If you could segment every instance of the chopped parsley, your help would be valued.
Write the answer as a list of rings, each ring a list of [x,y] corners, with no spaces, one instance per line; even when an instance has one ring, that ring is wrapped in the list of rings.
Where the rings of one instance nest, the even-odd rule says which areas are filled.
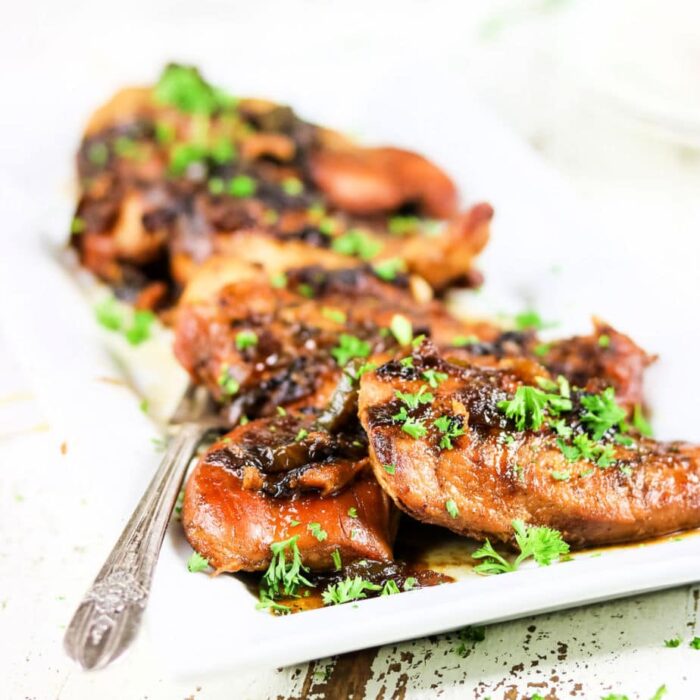
[[[413,216],[396,216],[389,219],[388,228],[390,233],[398,235],[402,235],[413,232],[419,228],[420,224],[420,218]]]
[[[458,518],[459,511],[455,501],[452,499],[448,499],[445,503],[445,508],[449,515],[454,519]]]
[[[504,412],[506,417],[513,420],[518,430],[532,429],[537,430],[542,426],[545,416],[545,409],[550,408],[557,412],[570,410],[572,406],[570,399],[554,394],[550,394],[531,386],[519,386],[513,399],[498,402],[498,408]]]
[[[76,216],[72,220],[70,230],[71,234],[79,234],[83,233],[86,229],[86,224],[85,220],[80,217]]]
[[[213,177],[208,180],[208,189],[211,194],[215,195],[219,195],[223,193],[225,188],[224,182],[222,178],[218,177]]]
[[[138,345],[150,338],[152,325],[156,318],[154,313],[149,310],[145,310],[137,309],[134,313],[130,327],[126,329],[124,335],[128,342],[133,345]]]
[[[417,584],[417,579],[414,577],[408,577],[405,581],[403,586],[403,590],[406,591],[413,589]]]
[[[225,363],[221,368],[220,374],[217,382],[223,393],[225,395],[231,396],[237,393],[240,387],[239,383],[235,378],[230,375],[230,367]]]
[[[391,475],[395,474],[396,468],[394,464],[384,464],[383,467],[386,473],[390,474]]]
[[[419,405],[431,403],[434,399],[434,395],[430,392],[428,392],[426,386],[422,386],[417,393],[406,393],[399,390],[395,390],[395,396],[399,399],[411,410],[413,410],[419,407]]]
[[[121,329],[124,321],[122,311],[116,299],[112,296],[108,296],[96,305],[95,309],[95,313],[98,323],[109,330],[116,331]]]
[[[352,518],[357,518],[358,516],[356,507],[350,507],[347,512],[348,516]]]
[[[169,171],[174,175],[178,176],[184,174],[192,164],[202,162],[205,160],[208,154],[208,150],[204,145],[195,143],[178,143],[170,150],[169,167]]]
[[[624,420],[626,413],[615,401],[615,392],[613,387],[608,387],[602,393],[586,396],[582,396],[580,400],[582,405],[586,410],[581,419],[594,440],[600,440],[611,428],[620,424]]]
[[[326,307],[322,307],[321,312],[322,316],[338,324],[345,324],[347,320],[347,314],[341,310],[336,308]]]
[[[598,345],[602,348],[608,348],[610,345],[610,336],[606,334],[601,334],[598,338]]]
[[[569,481],[571,477],[571,471],[563,471],[551,470],[550,473],[553,479],[560,481]]]
[[[328,535],[326,531],[322,529],[320,523],[312,522],[307,525],[307,529],[317,540],[321,542],[327,539]]]
[[[340,571],[342,568],[342,561],[340,553],[338,549],[335,549],[331,555],[336,571]]]
[[[227,95],[222,91],[212,86],[204,80],[197,69],[192,67],[171,64],[166,67],[154,89],[154,97],[157,103],[173,106],[183,113],[209,115],[221,108],[232,107],[235,103],[235,99]]]
[[[285,408],[281,406],[277,406],[276,409],[278,415],[283,417],[287,415],[287,412]]]
[[[690,647],[696,650],[700,650],[700,637],[695,636],[689,643]]]
[[[373,265],[373,271],[379,278],[385,281],[391,281],[395,279],[399,273],[406,271],[406,264],[404,260],[400,258],[390,258],[378,262]]]
[[[422,372],[422,376],[428,383],[431,388],[436,388],[444,381],[448,378],[448,374],[432,369],[428,369]]]
[[[144,398],[140,401],[139,406],[139,408],[141,412],[147,415],[149,410],[149,401],[145,398]]]
[[[209,561],[194,550],[187,563],[187,567],[189,572],[194,573],[203,571],[209,567]]]
[[[402,366],[406,367],[413,368],[414,364],[412,356],[407,356],[399,361]]]
[[[222,165],[233,161],[236,156],[236,150],[233,144],[228,140],[223,138],[216,141],[209,150],[209,155],[217,164]]]
[[[653,434],[652,428],[646,419],[643,413],[642,408],[639,404],[636,404],[634,408],[633,417],[632,421],[633,425],[640,434],[646,437],[651,437]]]
[[[375,240],[362,230],[358,229],[350,229],[345,233],[333,239],[331,248],[335,251],[342,254],[354,256],[366,261],[371,259],[377,255],[382,249],[381,243]]]
[[[299,535],[295,535],[287,540],[273,543],[269,546],[272,554],[270,565],[263,576],[263,589],[267,598],[274,599],[281,595],[290,596],[295,596],[301,586],[313,587],[313,585],[303,574],[309,570],[303,565],[301,555],[297,543]],[[291,560],[287,562],[287,551],[291,556]],[[261,601],[263,596],[261,590]]]
[[[301,428],[295,437],[295,442],[299,442],[308,436],[308,434],[309,434],[307,430],[303,428]]]
[[[396,583],[393,579],[390,579],[385,582],[381,592],[380,596],[385,596],[392,595],[400,593],[400,589]]]
[[[281,185],[282,190],[289,196],[297,196],[304,191],[304,186],[302,182],[299,178],[293,177],[289,177],[282,180]]]
[[[344,366],[352,359],[357,357],[362,358],[366,357],[370,354],[371,348],[370,343],[360,339],[353,335],[342,333],[339,337],[337,346],[331,349],[330,353],[336,360],[340,366]]]
[[[228,193],[232,196],[238,198],[245,198],[253,196],[257,189],[257,183],[252,177],[245,175],[238,175],[231,179],[228,185]]]
[[[287,285],[287,277],[283,271],[278,273],[274,274],[270,277],[270,283],[273,288],[285,288]]]
[[[457,347],[462,347],[474,344],[478,344],[480,341],[478,337],[474,335],[469,335],[465,336],[457,336],[453,338],[451,342],[452,346]]]
[[[314,297],[314,291],[311,285],[303,283],[298,285],[297,289],[298,293],[305,297],[310,299]]]
[[[674,648],[679,647],[682,641],[680,637],[675,637],[675,638],[664,640],[664,643],[665,647],[670,648]]]
[[[109,151],[107,145],[101,142],[94,142],[88,147],[87,154],[88,159],[93,165],[104,166],[107,162],[109,158]]]
[[[545,356],[549,352],[551,348],[551,344],[547,343],[538,343],[534,348],[534,352],[536,356],[541,357]]]
[[[435,420],[433,424],[442,434],[442,436],[439,444],[440,448],[449,450],[453,449],[453,445],[452,440],[465,434],[460,418],[455,416],[442,416]]]
[[[518,314],[514,318],[514,322],[517,330],[523,331],[526,330],[541,330],[555,326],[557,323],[544,322],[539,314],[533,310],[527,310]]]
[[[322,598],[324,605],[336,605],[345,603],[364,598],[366,598],[365,591],[376,591],[381,590],[381,586],[372,583],[359,576],[352,578],[347,578],[333,585],[328,586],[322,594]]]
[[[473,558],[485,560],[473,569],[480,574],[497,574],[515,571],[519,568],[520,564],[527,559],[532,558],[541,566],[546,566],[569,552],[569,546],[562,538],[560,533],[556,530],[546,527],[527,526],[522,520],[513,520],[512,525],[514,529],[516,543],[520,550],[520,554],[513,562],[509,562],[495,550],[488,539],[483,546],[473,553]]]
[[[174,141],[176,133],[175,127],[170,123],[162,121],[157,121],[154,125],[155,135],[157,142],[164,145],[172,143]]]
[[[400,345],[405,346],[411,344],[413,337],[413,329],[410,320],[401,314],[395,314],[392,318],[390,324],[390,329],[395,338]]]
[[[423,423],[420,420],[408,417],[402,426],[402,430],[408,434],[414,439],[418,439],[424,437],[427,433],[427,429]]]

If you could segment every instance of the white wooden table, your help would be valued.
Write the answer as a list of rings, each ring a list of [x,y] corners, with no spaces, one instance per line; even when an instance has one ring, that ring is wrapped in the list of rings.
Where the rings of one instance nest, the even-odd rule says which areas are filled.
[[[10,698],[112,699],[233,698],[489,698],[598,698],[614,692],[645,700],[665,683],[668,698],[681,700],[700,696],[700,650],[689,649],[687,641],[700,633],[698,614],[699,587],[688,587],[488,627],[485,641],[462,648],[454,635],[413,641],[294,667],[182,682],[167,677],[145,631],[127,656],[105,671],[87,675],[74,668],[61,651],[61,639],[66,622],[111,545],[102,534],[99,506],[86,495],[90,490],[72,477],[70,448],[50,427],[0,330],[0,696]],[[428,33],[444,53],[444,61],[465,61],[465,82],[482,95],[571,181],[598,224],[630,242],[659,238],[688,246],[690,256],[698,254],[700,158],[697,152],[659,140],[597,109],[577,92],[556,81],[556,51],[542,53],[542,39],[558,19],[540,14],[545,2],[498,3],[507,10],[498,15],[489,3],[478,3],[461,18],[459,27],[448,20],[459,4],[445,2],[444,45],[440,45],[441,29]],[[406,2],[380,14],[404,51],[412,48],[404,33],[420,19],[424,3]],[[17,32],[5,32],[6,46],[24,47],[22,29],[35,38],[24,54],[40,53],[48,24],[35,31],[33,11],[19,7]],[[381,64],[378,23],[373,16],[374,33],[353,33],[363,52],[375,50]],[[358,8],[352,23],[347,17],[337,23],[338,32],[349,34],[367,18]],[[219,17],[228,11],[221,3],[207,2],[201,7]],[[93,32],[99,27],[100,13],[88,2],[82,10],[93,13]],[[665,648],[664,640],[679,636],[685,640],[678,648]],[[51,40],[55,51],[71,38],[59,34]],[[157,17],[167,5],[161,1],[145,12]],[[265,10],[247,7],[248,15],[258,13],[262,24]],[[80,2],[59,7],[77,11]],[[17,147],[7,157],[19,157]],[[203,634],[210,621],[202,620]]]

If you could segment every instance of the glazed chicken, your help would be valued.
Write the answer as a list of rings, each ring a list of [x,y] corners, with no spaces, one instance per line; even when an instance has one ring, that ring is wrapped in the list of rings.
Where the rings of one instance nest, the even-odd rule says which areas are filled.
[[[374,478],[367,457],[366,439],[354,416],[339,430],[314,414],[290,414],[254,421],[236,428],[215,443],[200,460],[187,482],[182,513],[183,526],[188,540],[218,571],[262,571],[269,565],[271,556],[270,544],[298,536],[297,545],[305,565],[313,570],[324,571],[338,568],[334,556],[346,565],[356,560],[388,561],[392,559],[392,545],[398,523],[397,512]]]
[[[301,120],[287,107],[256,99],[236,99],[207,83],[195,69],[171,64],[154,87],[124,89],[94,114],[88,125],[77,158],[81,195],[72,226],[72,242],[83,265],[114,287],[118,295],[142,307],[161,308],[172,303],[199,265],[217,253],[256,262],[257,248],[269,242],[305,248],[313,264],[316,254],[341,266],[372,264],[419,275],[438,291],[452,285],[477,286],[482,279],[472,263],[487,242],[493,210],[481,203],[460,214],[454,182],[437,166],[416,153],[393,148],[371,148],[358,145],[342,135]]]
[[[462,358],[476,365],[495,366],[504,358],[527,357],[540,363],[554,376],[563,375],[573,386],[583,388],[590,393],[596,393],[613,386],[617,402],[630,414],[643,404],[643,372],[656,358],[649,355],[630,338],[602,321],[594,318],[594,328],[591,334],[562,339],[545,344],[539,342],[534,332],[505,331],[492,341],[471,343],[450,351],[451,358]]]
[[[320,409],[328,401],[350,360],[369,361],[371,354],[393,353],[400,346],[390,328],[397,315],[410,323],[409,333],[429,335],[439,345],[447,346],[460,337],[471,336],[487,340],[496,338],[500,330],[488,323],[466,323],[453,318],[439,302],[417,303],[409,289],[379,280],[370,269],[358,267],[329,270],[315,266],[290,269],[278,280],[248,266],[229,261],[222,276],[213,271],[186,291],[187,301],[180,307],[176,327],[175,352],[180,362],[190,373],[194,381],[206,385],[216,399],[225,404],[230,403],[235,414],[245,413],[248,417],[273,414],[278,406],[297,406],[311,402]],[[224,278],[237,280],[224,286],[213,298],[208,298],[212,276],[217,280],[214,287]]]
[[[597,395],[556,382],[543,366],[527,358],[494,359],[490,366],[446,359],[427,342],[412,354],[411,369],[395,359],[362,376],[359,400],[359,416],[368,436],[370,456],[377,479],[399,508],[418,520],[446,527],[463,535],[509,541],[514,518],[560,530],[565,540],[576,547],[638,540],[700,525],[700,447],[681,443],[662,443],[641,437],[622,422],[626,411],[615,404],[612,393]]]

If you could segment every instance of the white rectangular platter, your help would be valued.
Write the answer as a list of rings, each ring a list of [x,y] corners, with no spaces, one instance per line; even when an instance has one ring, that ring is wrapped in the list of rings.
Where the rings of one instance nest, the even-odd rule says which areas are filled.
[[[343,85],[343,101],[334,100],[328,88],[319,93],[302,76],[298,86],[277,84],[269,74],[256,91],[292,100],[306,118],[344,128],[370,141],[401,144],[426,153],[452,172],[467,200],[488,199],[497,209],[492,241],[481,263],[487,280],[483,293],[460,295],[459,304],[467,313],[512,313],[534,306],[544,318],[559,321],[556,335],[587,331],[592,313],[607,319],[662,358],[648,374],[648,395],[658,436],[700,440],[696,397],[700,395],[700,372],[690,372],[700,337],[697,309],[700,280],[683,247],[642,239],[634,249],[622,249],[613,232],[591,222],[560,179],[480,105],[460,92],[458,76],[400,72],[379,77],[370,86]],[[700,580],[700,537],[692,535],[635,547],[580,554],[570,562],[493,577],[468,576],[454,584],[283,617],[256,611],[254,594],[235,576],[210,577],[188,573],[185,563],[191,551],[175,521],[166,536],[146,619],[161,654],[176,675],[189,675],[254,666],[278,666],[394,641],[667,587]],[[74,144],[67,142],[47,153],[49,178],[39,191],[26,190],[4,172],[0,188],[5,219],[0,297],[5,327],[44,402],[53,426],[73,444],[74,478],[103,495],[102,522],[85,522],[85,528],[100,528],[116,536],[160,458],[150,441],[158,428],[138,410],[137,386],[166,411],[184,385],[184,378],[157,340],[133,351],[107,336],[95,324],[88,299],[56,257],[70,220],[71,199],[63,178],[70,169],[69,154]],[[88,104],[101,98],[96,91],[80,99]]]

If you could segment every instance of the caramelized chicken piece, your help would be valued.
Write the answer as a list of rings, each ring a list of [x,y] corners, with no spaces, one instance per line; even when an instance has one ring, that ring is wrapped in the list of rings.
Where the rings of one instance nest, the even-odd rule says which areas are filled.
[[[595,394],[608,386],[614,387],[617,400],[621,405],[629,410],[643,403],[642,379],[645,368],[653,362],[655,357],[649,355],[631,339],[600,320],[594,320],[594,333],[587,336],[579,336],[553,343],[542,357],[542,361],[552,373],[565,375],[573,385],[582,387]]]
[[[494,341],[474,343],[449,351],[449,357],[458,363],[463,359],[470,363],[494,367],[504,358],[527,357],[539,361],[553,376],[562,375],[574,386],[582,388],[591,393],[598,393],[610,385],[614,388],[617,402],[631,414],[635,407],[643,404],[643,372],[655,359],[638,346],[633,340],[602,321],[595,319],[593,334],[557,340],[547,344],[539,343],[534,332],[507,331],[498,336]]]
[[[610,426],[594,441],[587,431],[585,392],[574,390],[554,424],[548,418],[547,407],[534,426],[526,422],[522,431],[505,413],[503,401],[512,400],[519,387],[538,386],[537,379],[552,380],[545,368],[526,358],[507,358],[485,365],[449,363],[426,343],[413,356],[413,369],[394,361],[362,376],[359,400],[360,419],[368,435],[372,465],[378,481],[401,509],[420,521],[440,525],[464,535],[510,540],[514,518],[559,529],[570,544],[580,546],[632,541],[700,526],[700,447],[677,442],[662,443],[636,436],[620,435],[616,424]],[[427,385],[427,370],[440,373],[434,388]],[[520,396],[536,418],[530,397]],[[611,409],[615,421],[625,413]],[[407,399],[421,392],[424,400]]]
[[[290,270],[273,285],[267,275],[255,272],[234,262],[216,277],[217,285],[227,273],[240,274],[239,280],[223,287],[215,298],[184,305],[180,308],[176,328],[175,353],[195,382],[206,385],[214,397],[223,402],[231,401],[252,416],[271,414],[279,406],[295,405],[310,400],[319,408],[326,403],[349,360],[367,361],[372,353],[394,352],[399,345],[389,329],[394,316],[399,315],[411,321],[414,335],[424,334],[433,338],[438,345],[448,345],[458,336],[475,335],[486,340],[495,338],[499,330],[486,323],[470,324],[456,320],[437,302],[418,304],[407,289],[380,281],[370,270],[363,268],[327,270],[317,267]],[[206,282],[188,296],[194,300],[201,299],[209,289]]]
[[[472,265],[487,240],[492,211],[488,205],[479,205],[460,215],[456,209],[456,188],[447,175],[421,155],[393,148],[362,148],[342,136],[302,120],[287,107],[259,100],[234,100],[205,82],[194,69],[169,65],[156,87],[124,89],[92,116],[77,157],[81,194],[70,238],[83,264],[114,287],[121,297],[132,300],[151,283],[166,284],[168,294],[141,296],[140,303],[171,304],[200,264],[215,255],[230,255],[255,263],[267,245],[292,246],[294,256],[303,251],[308,258],[301,263],[336,267],[398,261],[407,272],[422,276],[439,292],[452,285],[477,286],[482,278]],[[429,217],[445,219],[441,233]],[[415,216],[396,216],[410,210]]]
[[[336,551],[344,564],[361,559],[388,561],[392,559],[392,544],[397,524],[397,512],[374,478],[368,463],[365,437],[354,421],[350,423],[350,432],[333,434],[319,428],[311,415],[288,415],[269,419],[261,419],[236,428],[209,449],[188,479],[182,513],[185,533],[193,548],[208,559],[218,572],[265,570],[270,562],[270,544],[298,535],[297,543],[305,565],[316,571],[335,569],[333,556]]]

